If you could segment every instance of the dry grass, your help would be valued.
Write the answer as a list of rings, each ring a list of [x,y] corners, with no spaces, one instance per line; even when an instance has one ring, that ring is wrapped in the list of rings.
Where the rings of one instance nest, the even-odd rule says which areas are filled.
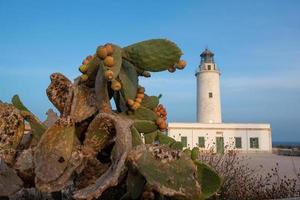
[[[285,176],[280,176],[278,163],[267,173],[259,173],[259,170],[263,170],[263,166],[260,166],[260,169],[255,170],[248,167],[245,161],[251,162],[250,158],[243,156],[238,155],[238,153],[234,151],[228,151],[224,154],[216,154],[211,151],[201,152],[199,159],[203,161],[211,166],[217,170],[223,179],[223,183],[221,188],[217,195],[216,195],[211,199],[235,199],[244,200],[270,199],[274,199],[294,197],[300,197],[300,173],[296,171],[296,167],[294,172],[295,174],[294,178],[289,178]]]

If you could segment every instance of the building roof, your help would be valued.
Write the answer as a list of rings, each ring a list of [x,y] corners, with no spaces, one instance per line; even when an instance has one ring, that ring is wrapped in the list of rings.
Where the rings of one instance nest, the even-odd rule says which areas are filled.
[[[211,128],[216,129],[271,129],[271,128],[270,124],[266,123],[178,123],[170,122],[172,123],[168,123],[168,129],[177,128],[182,128],[195,129],[199,128],[204,129],[208,128],[211,129]]]
[[[212,52],[207,48],[199,55],[202,57],[210,56],[210,57],[214,56],[214,53]]]

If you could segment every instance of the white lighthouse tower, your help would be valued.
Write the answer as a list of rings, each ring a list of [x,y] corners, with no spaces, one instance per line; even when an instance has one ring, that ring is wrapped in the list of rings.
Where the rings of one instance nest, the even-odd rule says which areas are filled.
[[[197,78],[197,122],[202,123],[222,123],[221,110],[220,87],[220,72],[217,67],[214,61],[214,54],[207,49],[200,54],[201,62],[197,71],[195,75]]]

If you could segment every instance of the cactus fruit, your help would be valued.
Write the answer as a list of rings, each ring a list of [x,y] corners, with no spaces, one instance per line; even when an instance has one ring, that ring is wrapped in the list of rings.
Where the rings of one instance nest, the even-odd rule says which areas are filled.
[[[182,60],[180,60],[176,66],[178,70],[179,69],[181,70],[184,69],[186,66],[186,61]]]
[[[149,40],[137,43],[130,46],[124,48],[124,57],[134,64],[138,68],[143,70],[155,72],[167,70],[169,66],[173,65],[175,63],[179,62],[180,57],[182,54],[181,50],[177,46],[176,44],[168,40],[164,39],[155,39],[153,40]]]
[[[139,102],[134,102],[134,103],[131,107],[131,109],[135,111],[135,110],[139,109],[141,105],[140,104]]]
[[[168,69],[168,70],[170,73],[174,73],[176,71],[176,67],[173,65],[174,66],[170,66]]]
[[[104,61],[104,65],[108,67],[113,67],[114,65],[114,58],[112,56],[108,56],[106,57],[105,57]]]
[[[137,91],[139,93],[144,94],[145,92],[145,88],[140,86]]]
[[[82,65],[87,65],[89,62],[90,61],[86,59],[82,61]]]
[[[121,88],[122,87],[120,82],[116,80],[113,80],[111,86],[111,88],[115,91],[119,91]]]
[[[87,65],[81,65],[79,69],[80,72],[82,73],[86,73],[88,69]]]
[[[80,76],[80,80],[83,81],[87,81],[88,79],[88,75],[87,74],[83,74]]]
[[[114,52],[114,46],[111,44],[107,44],[106,43],[105,48],[107,52],[107,56],[108,54],[109,56],[113,54]]]
[[[136,102],[140,103],[141,105],[142,99],[143,98],[136,98],[135,101]]]
[[[114,74],[112,70],[106,70],[105,73],[105,78],[108,80],[112,80],[114,75]]]
[[[158,126],[162,124],[163,122],[164,124],[164,119],[160,117],[158,117],[156,121],[156,123]]]
[[[144,98],[144,94],[140,93],[138,93],[136,97],[139,98],[143,99]]]
[[[108,54],[106,48],[101,46],[97,48],[96,53],[96,54],[99,58],[104,59],[106,58]]]
[[[129,106],[133,106],[134,102],[132,99],[129,99],[128,98],[127,103]]]

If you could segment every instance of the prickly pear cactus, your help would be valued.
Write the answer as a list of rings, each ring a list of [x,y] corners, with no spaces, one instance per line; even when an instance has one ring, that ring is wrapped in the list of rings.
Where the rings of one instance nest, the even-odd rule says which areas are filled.
[[[183,152],[181,142],[175,140],[167,135],[167,110],[160,102],[161,95],[157,96],[146,95],[146,89],[139,84],[139,76],[151,77],[150,72],[168,71],[172,73],[185,67],[187,62],[180,60],[182,53],[177,44],[165,39],[155,39],[141,42],[123,48],[115,44],[109,43],[98,46],[94,54],[86,57],[78,68],[81,73],[73,82],[62,74],[56,72],[50,76],[51,83],[46,91],[48,98],[60,113],[59,119],[53,124],[46,128],[36,116],[25,107],[18,96],[14,96],[12,100],[13,106],[0,103],[0,158],[5,161],[4,174],[0,173],[0,187],[6,184],[12,186],[12,190],[0,194],[8,196],[22,188],[22,180],[26,186],[34,187],[43,192],[65,192],[69,186],[74,189],[69,193],[69,198],[80,199],[140,199],[183,199],[188,200],[208,198],[218,190],[221,182],[218,176],[213,169],[197,160],[199,152],[195,149]],[[31,134],[23,135],[24,129],[24,120],[30,123]],[[21,145],[21,140],[29,140],[29,145]],[[116,110],[112,110],[111,101],[114,101]],[[11,175],[13,180],[7,179]]]
[[[149,40],[137,43],[124,48],[125,58],[132,62],[137,68],[142,69],[148,71],[155,72],[167,70],[171,66],[172,66],[176,63],[178,63],[181,55],[183,54],[176,44],[168,40],[164,39],[152,39],[154,40]]]

